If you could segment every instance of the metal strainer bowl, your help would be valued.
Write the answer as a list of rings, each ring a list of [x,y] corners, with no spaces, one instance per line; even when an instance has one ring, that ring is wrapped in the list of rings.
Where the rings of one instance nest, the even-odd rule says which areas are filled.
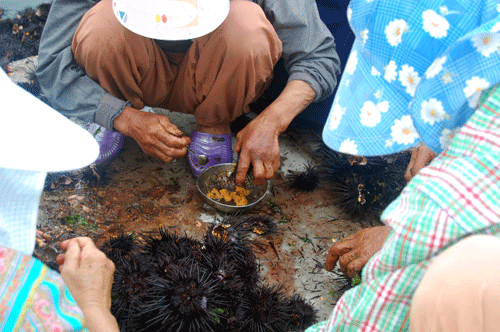
[[[197,179],[197,187],[201,194],[209,205],[222,212],[229,213],[239,212],[251,209],[261,202],[267,195],[270,191],[271,185],[269,180],[264,185],[258,186],[249,180],[248,179],[244,186],[246,189],[250,189],[250,193],[247,198],[248,200],[248,204],[242,206],[238,206],[227,203],[220,202],[210,198],[206,195],[215,187],[219,190],[223,187],[230,187],[235,186],[234,178],[230,178],[230,174],[237,167],[237,163],[225,163],[216,165],[210,167],[201,172]]]

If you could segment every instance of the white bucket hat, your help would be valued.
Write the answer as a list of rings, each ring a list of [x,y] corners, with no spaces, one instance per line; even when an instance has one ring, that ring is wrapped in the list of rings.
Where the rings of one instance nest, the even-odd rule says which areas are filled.
[[[86,131],[38,99],[15,84],[4,72],[0,69],[0,92],[2,105],[0,109],[0,246],[17,250],[31,256],[34,246],[39,203],[47,172],[72,170],[86,166],[95,160],[99,152],[99,146],[93,137]]]
[[[113,0],[112,3],[114,13],[121,24],[133,32],[146,37],[161,40],[184,40],[197,38],[213,31],[224,21],[228,14],[229,10],[229,0]]]

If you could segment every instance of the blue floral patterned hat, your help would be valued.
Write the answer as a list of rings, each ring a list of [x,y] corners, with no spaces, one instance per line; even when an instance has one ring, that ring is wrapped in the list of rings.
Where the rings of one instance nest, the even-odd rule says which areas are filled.
[[[480,94],[500,81],[500,6],[497,1],[487,0],[479,1],[472,7],[468,1],[462,4],[455,1],[379,1],[353,0],[348,9],[348,18],[356,37],[328,118],[323,129],[323,140],[332,149],[344,153],[368,156],[392,154],[415,146],[422,142],[438,153],[444,149],[457,131],[469,118],[477,107]]]

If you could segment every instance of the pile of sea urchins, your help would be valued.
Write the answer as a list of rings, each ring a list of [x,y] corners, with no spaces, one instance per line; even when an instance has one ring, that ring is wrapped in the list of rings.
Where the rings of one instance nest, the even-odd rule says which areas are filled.
[[[301,331],[316,322],[316,311],[308,302],[298,295],[287,296],[282,286],[266,286],[259,277],[259,266],[250,245],[249,235],[254,229],[272,228],[272,219],[265,216],[227,216],[220,222],[209,227],[202,241],[184,236],[180,236],[164,228],[160,229],[157,235],[149,235],[141,241],[136,241],[132,235],[122,235],[109,239],[100,247],[115,264],[116,269],[112,293],[112,312],[116,318],[122,331],[171,331],[266,332]]]

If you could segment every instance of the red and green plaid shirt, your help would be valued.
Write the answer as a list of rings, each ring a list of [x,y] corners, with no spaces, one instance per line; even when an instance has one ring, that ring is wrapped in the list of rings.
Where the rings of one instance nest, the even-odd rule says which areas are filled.
[[[461,239],[472,234],[491,234],[500,237],[500,89],[496,89],[454,137],[450,146],[437,157],[410,182],[398,198],[383,213],[382,220],[393,229],[382,249],[369,261],[362,271],[362,283],[344,294],[336,305],[328,321],[309,328],[306,332],[319,331],[323,332],[340,331],[409,331],[409,310],[413,294],[423,277],[429,264],[441,252]]]

